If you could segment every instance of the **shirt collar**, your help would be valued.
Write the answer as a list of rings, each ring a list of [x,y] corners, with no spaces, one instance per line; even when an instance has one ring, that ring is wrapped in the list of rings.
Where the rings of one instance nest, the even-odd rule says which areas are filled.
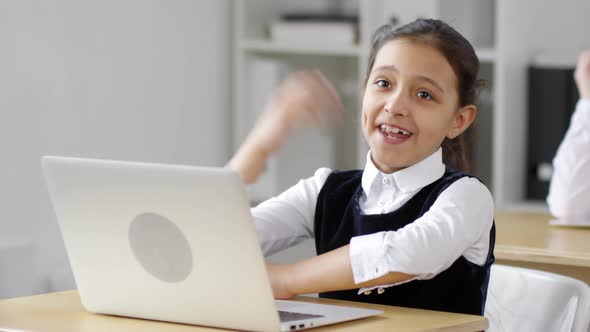
[[[374,182],[383,178],[388,178],[396,183],[399,188],[402,192],[406,192],[415,191],[424,187],[437,180],[444,174],[445,166],[442,161],[442,149],[440,148],[429,156],[416,164],[390,174],[385,174],[378,169],[373,162],[371,156],[371,150],[367,154],[367,159],[361,182],[362,187],[365,193],[368,194]]]

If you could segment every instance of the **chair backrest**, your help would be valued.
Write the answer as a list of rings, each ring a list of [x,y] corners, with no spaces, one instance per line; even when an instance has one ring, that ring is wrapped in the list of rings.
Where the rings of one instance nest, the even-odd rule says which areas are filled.
[[[492,266],[485,310],[485,315],[490,321],[488,332],[523,331],[537,331],[570,332],[587,331],[590,319],[590,288],[583,282],[576,279],[553,273],[523,268],[495,264]]]

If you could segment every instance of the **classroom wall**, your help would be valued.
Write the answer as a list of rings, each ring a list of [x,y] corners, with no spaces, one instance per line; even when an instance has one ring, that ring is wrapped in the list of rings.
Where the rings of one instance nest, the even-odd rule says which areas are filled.
[[[223,165],[230,155],[230,127],[231,1],[161,0],[0,0],[0,298],[72,288],[73,283],[63,245],[42,177],[39,159],[45,154],[205,165]]]

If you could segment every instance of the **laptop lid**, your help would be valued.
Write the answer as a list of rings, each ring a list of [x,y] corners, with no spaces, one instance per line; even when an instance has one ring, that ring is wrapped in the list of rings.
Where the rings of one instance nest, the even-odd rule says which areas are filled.
[[[43,157],[42,163],[48,187],[83,306],[90,312],[137,317],[201,325],[262,331],[278,331],[280,325],[262,256],[249,210],[249,206],[238,175],[226,169],[55,157]]]
[[[45,177],[83,306],[92,312],[253,331],[291,331],[371,316],[383,311],[287,301],[274,301],[246,196],[239,175],[228,169],[46,156],[41,159]],[[290,317],[289,321],[280,323],[277,307],[296,313],[281,312],[281,318]]]

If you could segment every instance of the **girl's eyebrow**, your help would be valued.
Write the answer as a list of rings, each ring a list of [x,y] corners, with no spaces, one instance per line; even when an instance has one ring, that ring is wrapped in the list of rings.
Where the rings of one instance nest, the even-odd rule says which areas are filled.
[[[429,77],[424,75],[417,75],[416,77],[421,80],[426,81],[432,85],[443,93],[444,93],[444,90],[436,81]],[[384,71],[389,71],[397,73],[399,71],[392,65],[383,65],[374,69],[375,72]]]

